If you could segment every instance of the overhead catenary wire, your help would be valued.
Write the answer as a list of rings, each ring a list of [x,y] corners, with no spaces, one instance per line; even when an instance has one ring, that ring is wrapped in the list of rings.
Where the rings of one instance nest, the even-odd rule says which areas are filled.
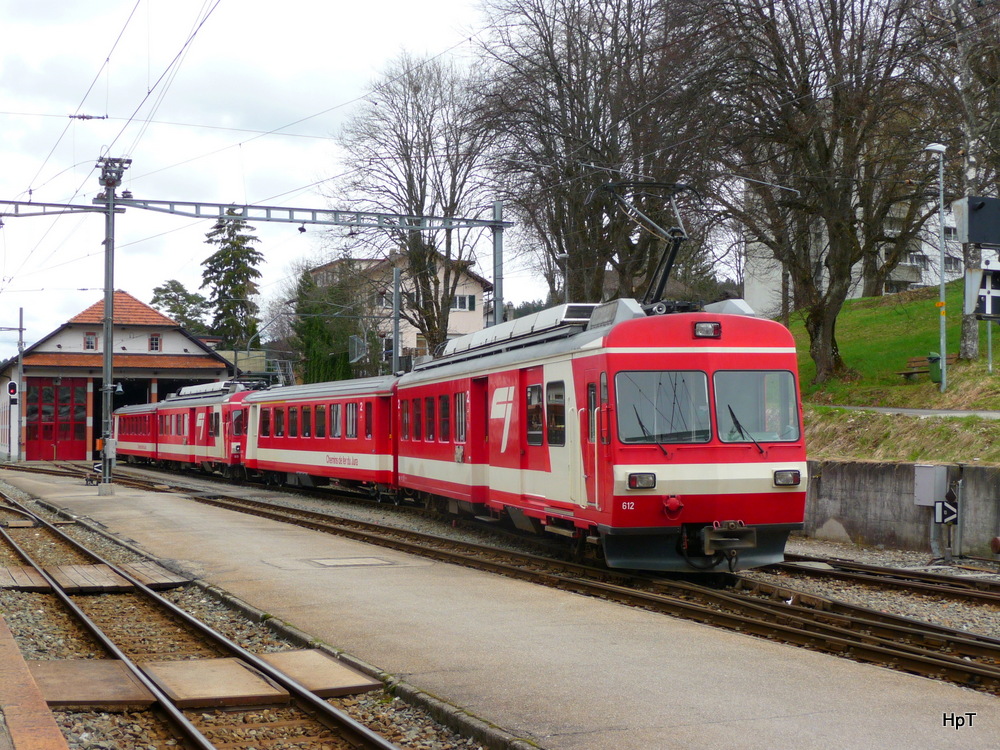
[[[151,88],[116,135],[111,144],[104,149],[104,153],[110,153],[111,149],[124,132],[153,92],[159,85],[170,71],[175,68],[184,53],[213,12],[222,0],[215,0],[214,5],[204,13],[196,23],[193,30],[189,35],[180,49]],[[57,215],[55,220],[48,227],[43,235],[28,252],[14,274],[19,273],[30,260],[38,248],[55,226],[59,224],[61,216]],[[138,5],[137,3],[113,46],[112,51],[116,48],[133,16]],[[85,183],[81,183],[76,189],[68,202],[74,201],[82,190]],[[10,279],[4,278],[0,280],[0,294],[4,290],[6,282]],[[46,261],[58,250],[58,246],[46,257]],[[88,172],[86,179],[90,179],[93,169]],[[106,66],[110,58],[110,53],[108,58],[105,62]],[[94,84],[92,83],[88,95]],[[86,95],[80,106],[86,99]]]

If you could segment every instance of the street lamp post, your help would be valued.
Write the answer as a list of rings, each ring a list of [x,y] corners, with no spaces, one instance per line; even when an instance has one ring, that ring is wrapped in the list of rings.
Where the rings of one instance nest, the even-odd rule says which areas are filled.
[[[569,304],[569,289],[568,266],[569,253],[556,254],[556,259],[562,261],[564,280],[564,303]]]
[[[939,332],[940,338],[940,356],[941,376],[940,391],[945,393],[947,382],[946,320],[945,283],[945,239],[944,216],[944,155],[947,148],[941,143],[932,143],[925,146],[925,151],[937,154],[939,170],[938,180],[939,196],[939,276],[940,282],[938,306],[940,310]]]

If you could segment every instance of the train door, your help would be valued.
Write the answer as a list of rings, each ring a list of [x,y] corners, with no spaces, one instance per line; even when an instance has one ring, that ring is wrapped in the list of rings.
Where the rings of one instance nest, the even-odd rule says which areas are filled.
[[[522,446],[520,459],[520,492],[527,500],[556,499],[551,497],[552,487],[549,481],[551,468],[549,451],[547,445],[546,400],[544,374],[541,367],[533,367],[521,371],[521,384],[516,397],[524,406],[522,430],[512,435]],[[564,495],[568,494],[564,482],[561,489]]]
[[[613,484],[613,475],[610,456],[610,423],[611,417],[607,373],[596,370],[587,370],[585,374],[585,390],[586,408],[580,410],[580,419],[583,478],[586,489],[588,505],[601,511],[602,488],[608,490],[604,485]]]
[[[520,372],[515,370],[491,375],[488,380],[488,466],[486,478],[489,499],[494,500],[506,496],[508,500],[521,492],[520,480],[523,439],[521,435],[523,418],[521,408],[524,398]]]
[[[27,394],[22,395],[26,426],[25,456],[28,461],[82,460],[87,458],[86,429],[87,413],[87,387],[85,378],[31,378],[28,382]]]
[[[598,474],[601,469],[601,464],[598,458],[599,445],[598,428],[599,421],[598,374],[597,370],[587,370],[585,374],[585,408],[579,411],[580,450],[582,457],[582,474],[587,504],[598,508]]]
[[[488,470],[490,446],[489,423],[489,402],[488,379],[483,377],[471,379],[468,399],[468,432],[466,446],[466,461],[470,467],[470,490],[474,502],[483,502],[486,498],[484,493],[488,483]]]

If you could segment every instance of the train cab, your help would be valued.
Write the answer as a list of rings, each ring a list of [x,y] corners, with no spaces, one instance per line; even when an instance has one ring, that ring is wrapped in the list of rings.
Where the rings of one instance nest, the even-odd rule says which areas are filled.
[[[681,564],[691,568],[714,567],[725,561],[733,570],[781,561],[788,533],[802,527],[806,489],[806,459],[796,374],[797,364],[792,336],[781,324],[748,316],[699,313],[644,318],[615,326],[604,342],[607,359],[607,392],[599,385],[607,447],[603,460],[593,462],[610,517],[599,526],[610,565],[656,570],[667,548]]]

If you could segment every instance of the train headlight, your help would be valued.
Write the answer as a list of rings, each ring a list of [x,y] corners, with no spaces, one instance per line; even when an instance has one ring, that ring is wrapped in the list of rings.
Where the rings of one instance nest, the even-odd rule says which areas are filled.
[[[653,489],[656,485],[656,475],[653,473],[633,473],[628,475],[627,485],[629,489]]]
[[[694,322],[694,338],[721,338],[721,322]]]
[[[800,470],[775,470],[773,476],[773,482],[775,486],[798,486],[801,481]]]

